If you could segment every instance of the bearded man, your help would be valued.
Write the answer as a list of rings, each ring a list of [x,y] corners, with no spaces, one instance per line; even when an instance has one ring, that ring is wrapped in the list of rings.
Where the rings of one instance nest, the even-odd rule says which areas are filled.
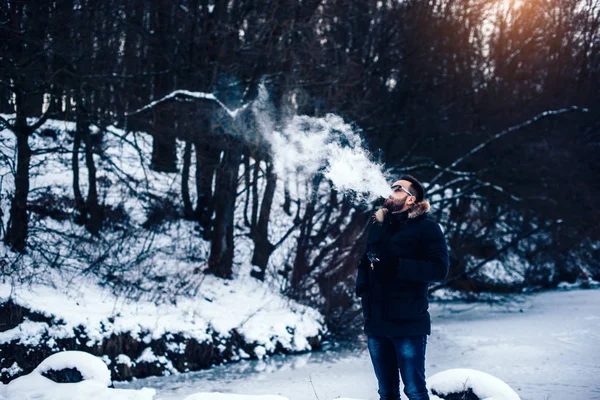
[[[378,382],[380,400],[400,400],[399,372],[404,386],[404,392],[410,400],[429,400],[425,377],[425,357],[427,337],[431,332],[430,315],[428,311],[428,282],[445,280],[449,271],[449,260],[447,243],[439,224],[429,217],[430,204],[424,200],[424,189],[421,183],[411,175],[404,175],[391,186],[392,192],[385,201],[383,207],[375,212],[370,228],[366,252],[359,265],[356,283],[356,293],[361,299],[362,309],[365,322],[364,330],[372,363]]]

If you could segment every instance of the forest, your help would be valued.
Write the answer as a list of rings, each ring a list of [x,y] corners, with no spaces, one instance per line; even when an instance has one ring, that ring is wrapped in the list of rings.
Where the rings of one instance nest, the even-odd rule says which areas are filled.
[[[452,290],[471,295],[486,292],[511,293],[589,279],[600,280],[599,148],[600,134],[600,3],[595,0],[402,0],[224,0],[118,1],[61,0],[52,2],[6,1],[0,7],[0,186],[0,233],[3,243],[0,273],[8,281],[42,282],[50,269],[97,278],[117,292],[135,298],[144,296],[163,301],[176,294],[198,295],[196,284],[205,274],[231,280],[238,271],[235,260],[246,257],[253,267],[247,273],[259,281],[276,282],[285,296],[320,309],[330,326],[345,330],[358,316],[352,287],[366,241],[366,226],[377,202],[362,202],[354,192],[341,189],[319,172],[278,177],[271,143],[264,138],[264,129],[283,130],[297,116],[320,122],[333,115],[359,135],[373,160],[384,165],[390,178],[409,172],[426,184],[432,215],[443,227],[452,254],[449,279],[431,286],[430,291]],[[157,272],[155,261],[165,254],[153,237],[160,231],[179,245],[170,253],[187,263],[185,271]],[[139,157],[127,158],[127,168],[144,172],[132,174],[119,161],[124,143]],[[39,177],[53,169],[61,189]],[[169,228],[181,223],[190,228],[177,238]],[[153,186],[150,175],[175,183]],[[137,142],[141,131],[149,138],[146,144]],[[60,168],[47,161],[61,159]],[[142,205],[128,207],[133,198]],[[259,117],[268,114],[269,126]]]

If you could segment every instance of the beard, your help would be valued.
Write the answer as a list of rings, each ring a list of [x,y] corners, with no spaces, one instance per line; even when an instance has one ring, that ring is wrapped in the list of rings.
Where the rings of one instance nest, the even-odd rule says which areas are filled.
[[[405,205],[407,198],[408,197],[402,198],[404,199],[387,198],[384,202],[383,206],[392,212],[399,211],[403,209]]]

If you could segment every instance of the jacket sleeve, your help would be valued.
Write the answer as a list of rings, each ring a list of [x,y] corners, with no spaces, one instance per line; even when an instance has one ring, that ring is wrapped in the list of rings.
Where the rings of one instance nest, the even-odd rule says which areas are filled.
[[[449,257],[447,244],[443,233],[440,227],[436,222],[432,221],[430,225],[426,227],[426,232],[423,238],[424,259],[418,259],[400,258],[397,265],[396,277],[409,280],[425,282],[442,281],[447,278],[449,270]]]
[[[368,258],[365,253],[362,258],[358,266],[358,272],[356,281],[355,292],[356,295],[359,296],[368,290],[368,274],[369,262]]]

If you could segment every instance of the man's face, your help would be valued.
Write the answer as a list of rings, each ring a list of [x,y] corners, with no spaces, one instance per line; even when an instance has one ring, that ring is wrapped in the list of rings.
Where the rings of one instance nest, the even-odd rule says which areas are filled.
[[[384,203],[384,207],[393,212],[396,211],[404,211],[413,205],[416,199],[414,196],[411,196],[400,188],[403,188],[412,193],[411,186],[411,182],[404,180],[398,180],[391,186],[393,187],[398,186],[395,191],[394,189]]]

